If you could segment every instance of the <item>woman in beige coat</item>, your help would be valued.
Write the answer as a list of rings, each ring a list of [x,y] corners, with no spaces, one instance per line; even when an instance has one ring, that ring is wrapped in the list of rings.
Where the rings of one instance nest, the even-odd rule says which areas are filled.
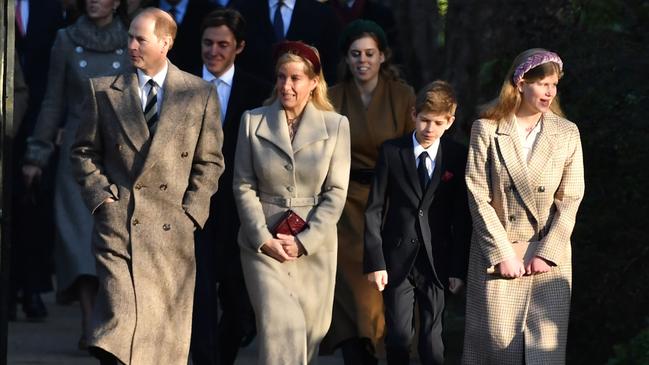
[[[501,90],[500,97],[484,111],[483,118],[475,122],[472,129],[466,176],[471,211],[474,224],[469,266],[466,323],[463,364],[564,364],[572,280],[570,238],[584,190],[582,153],[579,132],[575,124],[563,118],[556,94],[558,81],[562,75],[562,62],[557,54],[541,49],[530,49],[519,55],[514,61]]]
[[[350,121],[351,149],[351,176],[348,194],[342,216],[338,225],[339,246],[338,267],[332,325],[322,345],[322,350],[325,354],[333,352],[337,347],[341,348],[345,364],[371,365],[377,363],[377,356],[382,352],[385,327],[382,295],[367,280],[362,270],[363,253],[364,214],[379,148],[384,141],[412,132],[414,128],[410,114],[414,107],[415,96],[412,88],[400,79],[390,62],[390,51],[385,33],[376,23],[366,20],[356,20],[348,25],[343,32],[341,43],[341,52],[344,59],[344,81],[329,89],[331,99],[336,111],[348,117]]]
[[[333,112],[326,95],[326,87],[316,49],[299,42],[284,42],[277,47],[276,86],[268,105],[243,113],[236,151],[233,189],[241,221],[239,240],[244,277],[255,313],[259,338],[259,364],[311,364],[316,362],[318,346],[330,326],[336,266],[337,245],[336,224],[343,209],[349,177],[349,126],[346,118]],[[295,235],[272,234],[272,230],[289,208],[306,221],[307,228]]]

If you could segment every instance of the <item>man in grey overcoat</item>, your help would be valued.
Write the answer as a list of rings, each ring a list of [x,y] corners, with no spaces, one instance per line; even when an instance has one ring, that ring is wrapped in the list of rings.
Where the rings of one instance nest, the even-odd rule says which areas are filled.
[[[84,103],[84,117],[72,149],[72,158],[76,176],[80,184],[84,201],[94,216],[93,246],[100,285],[92,320],[92,331],[89,342],[92,353],[100,359],[102,364],[187,364],[191,329],[192,307],[195,277],[194,230],[202,227],[208,216],[210,199],[217,188],[218,179],[224,168],[221,146],[223,141],[216,90],[211,84],[180,70],[168,61],[166,56],[173,43],[176,27],[171,17],[160,9],[150,8],[140,13],[131,23],[129,31],[129,55],[135,68],[122,75],[92,79],[87,99]]]

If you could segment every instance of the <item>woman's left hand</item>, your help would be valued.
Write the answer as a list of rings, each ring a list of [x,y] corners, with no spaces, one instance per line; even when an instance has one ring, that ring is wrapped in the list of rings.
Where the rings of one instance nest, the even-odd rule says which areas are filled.
[[[294,236],[290,235],[278,234],[277,238],[282,241],[282,247],[287,255],[291,257],[297,257],[301,256],[306,252],[303,246],[298,239]]]
[[[549,272],[550,270],[550,266],[546,260],[538,256],[534,256],[525,266],[525,275],[531,275]]]

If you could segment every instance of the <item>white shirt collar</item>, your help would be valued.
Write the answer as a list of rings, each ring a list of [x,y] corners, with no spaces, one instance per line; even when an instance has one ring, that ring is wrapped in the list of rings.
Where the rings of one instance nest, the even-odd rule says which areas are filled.
[[[223,83],[231,87],[233,83],[233,79],[235,71],[235,65],[233,64],[228,70],[219,77],[215,76],[209,71],[205,65],[203,65],[202,78],[206,81],[211,82],[215,79],[217,79]]]
[[[139,88],[142,90],[146,84],[152,78],[161,89],[164,84],[166,78],[168,70],[168,62],[165,62],[164,68],[152,77],[147,75],[140,69],[136,69],[138,80]]]
[[[414,149],[414,155],[416,160],[422,152],[426,151],[428,154],[430,159],[434,162],[436,158],[437,152],[440,144],[440,140],[439,138],[431,144],[428,148],[424,148],[417,140],[414,131],[412,137]]]

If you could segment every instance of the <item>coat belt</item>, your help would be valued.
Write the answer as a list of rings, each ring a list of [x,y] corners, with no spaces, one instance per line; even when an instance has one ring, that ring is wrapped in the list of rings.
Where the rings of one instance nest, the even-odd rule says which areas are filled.
[[[290,197],[276,196],[263,193],[260,193],[259,197],[260,201],[288,208],[297,207],[309,207],[313,206],[318,205],[322,198],[318,195],[313,196],[309,197]]]

